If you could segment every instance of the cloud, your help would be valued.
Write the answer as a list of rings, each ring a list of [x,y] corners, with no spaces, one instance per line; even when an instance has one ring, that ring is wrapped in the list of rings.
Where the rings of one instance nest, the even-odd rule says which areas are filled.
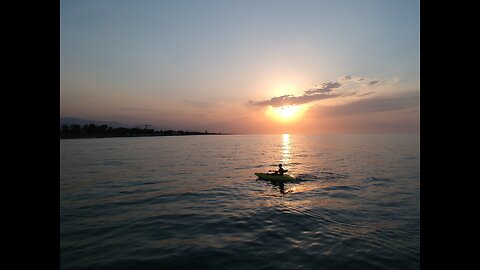
[[[250,101],[250,104],[261,106],[267,106],[278,107],[290,105],[298,105],[307,103],[320,100],[332,98],[340,96],[340,94],[323,94],[307,94],[300,96],[285,95],[283,96],[271,98],[271,99],[259,102]]]
[[[129,107],[125,107],[120,109],[123,109],[121,110],[129,111],[146,112],[154,112],[157,110],[148,108],[141,108]]]
[[[377,92],[367,92],[369,93],[365,93],[356,95],[358,97],[360,97],[370,95],[375,93]]]
[[[308,117],[309,123],[315,123],[315,127],[319,129],[319,132],[332,132],[336,133],[365,132],[369,133],[374,132],[418,132],[420,119],[420,99],[418,89],[417,92],[412,92],[389,96],[357,99],[351,103],[333,106],[315,106],[308,111]]]
[[[417,93],[413,94],[408,94],[390,97],[375,98],[358,100],[347,104],[334,106],[328,106],[318,107],[316,110],[318,115],[325,116],[354,115],[364,113],[393,111],[397,110],[415,108],[419,108],[419,97]]]
[[[328,93],[333,91],[334,89],[339,88],[343,85],[339,82],[332,82],[328,83],[323,83],[321,87],[316,87],[312,89],[303,92],[306,93],[303,95],[310,95],[320,93]]]
[[[350,75],[346,75],[337,80],[338,81],[319,83],[312,88],[304,91],[303,95],[299,96],[289,95],[278,96],[264,101],[250,101],[249,104],[259,106],[267,106],[278,107],[290,105],[298,105],[327,99],[336,98],[342,96],[349,96],[354,95],[359,91],[351,92],[336,93],[336,91],[341,91],[346,88],[345,86],[352,83],[357,84],[357,89],[361,88],[364,89],[370,87],[379,83],[379,80],[374,80],[367,83],[363,82],[364,78],[354,78]],[[374,94],[374,92],[370,92],[362,95]]]

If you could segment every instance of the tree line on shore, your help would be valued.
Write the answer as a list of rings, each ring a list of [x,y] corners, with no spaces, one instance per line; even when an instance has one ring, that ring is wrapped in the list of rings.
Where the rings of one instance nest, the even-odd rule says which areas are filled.
[[[222,134],[220,133],[210,133],[205,130],[204,132],[194,131],[172,130],[158,130],[143,128],[126,128],[122,127],[114,128],[107,125],[99,125],[91,124],[82,126],[77,124],[67,125],[61,125],[60,134],[60,139],[75,138],[88,138],[111,137],[125,137],[148,136],[169,136],[192,135],[207,135]]]

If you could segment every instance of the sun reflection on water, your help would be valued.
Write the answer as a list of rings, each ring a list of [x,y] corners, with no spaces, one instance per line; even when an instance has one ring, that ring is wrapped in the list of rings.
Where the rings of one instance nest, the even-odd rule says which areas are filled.
[[[291,154],[290,139],[290,134],[283,134],[282,137],[282,158],[281,160],[282,164],[286,164],[290,163]]]

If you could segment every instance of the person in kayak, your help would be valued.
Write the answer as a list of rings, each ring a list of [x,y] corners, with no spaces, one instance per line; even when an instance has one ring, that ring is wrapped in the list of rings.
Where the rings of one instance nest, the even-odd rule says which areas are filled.
[[[278,165],[279,169],[276,171],[274,171],[274,173],[279,175],[283,175],[285,171],[282,166],[282,164],[280,164]]]

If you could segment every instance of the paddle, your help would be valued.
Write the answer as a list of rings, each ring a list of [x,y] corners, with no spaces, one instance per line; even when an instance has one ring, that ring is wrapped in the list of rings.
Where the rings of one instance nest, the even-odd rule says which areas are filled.
[[[267,174],[270,172],[279,173],[277,171],[273,170],[268,170]],[[283,173],[289,172],[288,171],[288,170],[284,170]]]

